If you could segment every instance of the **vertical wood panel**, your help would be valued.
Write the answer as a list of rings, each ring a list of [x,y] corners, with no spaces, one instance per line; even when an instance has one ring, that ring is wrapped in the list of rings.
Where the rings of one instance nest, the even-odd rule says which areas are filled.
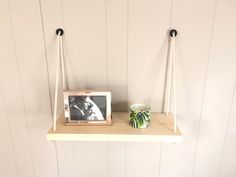
[[[127,111],[127,87],[126,83],[127,75],[127,0],[106,0],[106,22],[107,32],[106,36],[107,40],[107,55],[108,77],[108,89],[112,91],[112,111]],[[108,147],[108,177],[125,177],[126,173],[126,143],[117,143],[109,142]]]
[[[77,142],[75,145],[74,153],[76,166],[75,167],[76,176],[78,177],[82,176],[91,177],[97,176],[102,177],[108,177],[108,147],[106,142]]]
[[[232,104],[230,109],[228,125],[226,126],[228,127],[226,136],[225,141],[221,164],[219,168],[219,175],[217,176],[224,177],[235,177],[236,173],[236,158],[235,160],[236,154],[236,127],[235,129],[236,125],[236,84],[235,84],[233,100],[232,99]]]
[[[51,104],[53,109],[54,103],[55,82],[56,70],[56,63],[58,55],[58,46],[56,34],[55,32],[57,28],[64,28],[63,21],[61,1],[53,0],[49,1],[45,0],[41,0],[41,8],[43,24],[44,36],[45,41],[48,72],[50,86],[50,90]],[[74,160],[73,146],[73,142],[55,142],[56,147],[57,151],[59,171],[60,177],[75,177]],[[61,82],[60,85],[58,99],[58,116],[62,112],[63,108],[62,87]],[[68,53],[65,53],[65,60],[67,64]],[[65,37],[67,39],[67,32],[65,29],[65,34],[63,37],[63,42]]]
[[[29,139],[29,133],[27,129],[27,122],[25,118],[23,97],[22,96],[22,91],[19,74],[17,66],[17,62],[18,58],[15,54],[14,38],[12,32],[11,15],[9,10],[8,1],[0,1],[0,20],[1,24],[0,45],[1,50],[0,55],[0,70],[2,93],[4,100],[5,107],[11,135],[12,135],[13,149],[15,156],[13,163],[16,163],[17,171],[14,167],[9,164],[10,166],[2,171],[8,170],[14,177],[18,173],[18,177],[30,177],[34,176],[34,169],[32,161],[32,157]],[[3,122],[0,124],[7,128],[7,124],[4,125]],[[11,154],[10,158],[14,157],[14,154]],[[4,161],[3,164],[1,162],[1,166],[5,166]],[[12,167],[12,170],[7,168]],[[6,132],[3,134],[7,136]],[[5,161],[7,159],[1,158]]]
[[[106,0],[107,6],[107,55],[108,61],[107,59],[108,71],[108,87],[112,92],[112,107],[113,111],[126,111],[127,109],[126,101],[127,95],[126,96],[127,89],[126,91],[127,61],[127,0]]]
[[[236,68],[235,59],[235,37],[234,32],[235,34],[236,27],[234,23],[232,23],[236,14],[236,5],[235,1],[228,0],[226,1],[219,1],[219,5],[220,9],[218,10],[217,21],[218,23],[223,24],[223,28],[221,25],[217,25],[218,33],[215,35],[224,35],[223,39],[219,39],[220,43],[220,48],[223,48],[224,51],[221,52],[223,58],[230,58],[233,63],[229,63],[235,68]],[[227,130],[224,142],[224,147],[222,157],[221,164],[219,168],[219,176],[223,177],[225,176],[230,177],[234,177],[236,174],[236,159],[235,161],[236,153],[236,118],[236,85],[234,85],[234,92],[232,102],[232,106],[231,104],[227,125]],[[233,78],[236,79],[236,74],[234,74]]]
[[[74,142],[57,142],[57,147],[58,157],[59,167],[60,177],[76,177],[75,162],[75,157]]]
[[[129,0],[128,3],[128,73],[128,104],[137,103],[146,103],[151,105],[153,111],[161,111],[162,107],[164,75],[167,44],[167,31],[169,27],[169,22],[171,5],[171,1],[154,0],[150,1],[140,0]],[[127,143],[127,176],[130,177],[149,176],[159,176],[159,168],[160,152],[161,148],[160,144],[150,143]]]
[[[80,1],[72,0],[62,2],[65,36],[65,40],[66,59],[69,87],[71,89],[107,89],[107,69],[106,42],[106,2],[105,0],[82,0]],[[108,159],[107,149],[108,143],[90,142],[74,142],[75,162],[75,170],[76,176],[83,176],[90,177],[98,175],[104,177],[108,175],[108,165],[107,167]]]
[[[229,113],[232,102],[233,90],[235,86],[236,66],[235,42],[236,38],[234,34],[236,29],[235,23],[232,23],[235,16],[235,10],[236,4],[231,1],[224,1],[219,0],[216,9],[216,16],[213,36],[212,45],[212,49],[210,55],[209,70],[207,78],[207,81],[205,97],[201,123],[197,153],[196,160],[195,172],[194,176],[199,177],[203,176],[214,177],[218,175],[224,143],[225,134],[227,129],[227,124],[229,117]]]
[[[129,10],[128,19],[129,23],[128,30],[128,97],[129,103],[137,103],[142,102],[150,104],[152,108],[152,111],[161,111],[162,107],[164,75],[167,44],[167,32],[169,28],[169,23],[171,4],[171,0],[165,1],[159,0],[157,1],[155,0],[147,2],[143,0],[129,0]]]
[[[142,177],[144,176],[155,177],[159,176],[160,150],[160,145],[157,143],[135,143],[131,142],[133,143],[127,143],[127,165],[126,169],[127,173],[127,177]]]
[[[45,50],[44,46],[42,28],[39,4],[39,1],[33,1],[27,0],[19,2],[20,1],[10,0],[10,6],[12,17],[14,37],[16,46],[16,51],[19,64],[18,68],[21,76],[23,96],[25,105],[25,112],[28,128],[30,134],[29,138],[31,142],[29,147],[32,154],[35,176],[49,176],[58,176],[57,162],[54,144],[46,141],[45,137],[45,133],[51,125],[51,112],[49,94],[49,84],[48,86],[45,58]],[[29,170],[25,169],[25,173]]]
[[[4,84],[4,88],[6,87],[5,83],[6,79],[3,78],[6,77],[6,71],[5,69],[3,73],[3,68],[7,66],[3,63],[6,60],[16,59],[15,58],[14,54],[9,54],[11,53],[10,51],[14,49],[13,47],[11,31],[10,16],[9,14],[7,1],[1,1],[0,4],[0,22],[2,27],[1,30],[2,30],[0,36],[1,40],[0,41],[0,48],[2,49],[0,53],[0,70],[2,71],[0,74],[0,93],[1,91],[0,98],[0,132],[0,140],[1,144],[0,159],[0,176],[12,177],[16,177],[18,176],[17,169],[17,163],[15,154],[11,128],[9,124],[11,116],[7,117],[7,111],[5,102],[5,98],[7,98],[3,91],[3,85],[1,84]]]
[[[49,78],[50,90],[50,94],[52,107],[53,109],[54,103],[55,82],[56,70],[56,63],[58,56],[58,45],[56,33],[55,33],[57,28],[63,28],[63,24],[62,9],[61,4],[60,2],[59,4],[57,0],[46,1],[48,0],[42,0],[40,1],[41,9],[42,21],[44,38],[46,51],[46,55],[47,73]],[[64,106],[63,105],[62,90],[62,86],[60,85],[59,91],[60,93],[58,97],[58,115],[62,111]],[[65,57],[67,59],[66,54]]]
[[[11,132],[7,115],[3,97],[4,97],[1,93],[0,96],[0,122],[1,120],[0,129],[0,140],[1,144],[0,159],[0,176],[9,177],[16,177],[18,176],[16,163],[14,150],[12,141]],[[2,92],[1,85],[0,86],[0,92]],[[2,77],[1,75],[0,78]]]
[[[215,0],[199,1],[194,1],[183,0],[179,1],[173,1],[172,22],[171,26],[178,29],[178,34],[176,42],[176,69],[177,117],[177,121],[184,135],[184,142],[180,144],[164,144],[163,146],[160,177],[167,177],[192,176],[192,172],[194,163],[194,157],[197,138],[197,133],[200,117],[201,107],[203,99],[204,87],[206,75],[211,36],[212,27],[214,15],[214,10]]]
[[[107,78],[106,39],[105,12],[105,0],[83,0],[79,1],[73,0],[63,1],[63,9],[64,27],[66,32],[65,45],[65,50],[68,51],[67,62],[67,66],[68,80],[70,89],[102,89],[107,88]]]
[[[109,143],[108,150],[108,159],[109,157],[108,165],[109,169],[108,174],[109,177],[125,177],[126,175],[126,143],[116,142],[112,142],[114,143]]]

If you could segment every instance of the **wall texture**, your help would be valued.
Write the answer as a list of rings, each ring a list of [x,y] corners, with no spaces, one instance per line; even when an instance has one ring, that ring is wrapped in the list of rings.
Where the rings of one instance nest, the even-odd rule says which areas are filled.
[[[144,177],[236,177],[236,172],[236,37],[235,33],[236,1],[231,0],[109,0],[0,0],[0,143],[0,177]],[[162,111],[163,92],[168,40],[167,31],[174,26],[179,32],[176,46],[177,70],[177,107],[178,123],[184,134],[184,142],[180,144],[144,143],[78,142],[46,142],[46,133],[52,122],[52,113],[55,71],[55,63],[57,55],[57,43],[55,33],[56,27],[62,27],[65,31],[64,43],[68,82],[71,89],[82,88],[96,89],[107,88],[113,91],[114,111],[126,111],[128,105],[137,102],[144,102],[151,105],[153,111]]]

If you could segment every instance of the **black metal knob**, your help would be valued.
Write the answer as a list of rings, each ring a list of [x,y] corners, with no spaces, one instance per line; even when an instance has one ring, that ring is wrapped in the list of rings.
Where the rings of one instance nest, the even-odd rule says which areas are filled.
[[[177,30],[173,29],[171,29],[169,33],[170,36],[172,37],[177,36],[178,32],[177,34]]]
[[[64,34],[64,30],[60,28],[59,27],[56,31],[56,34],[62,36]]]

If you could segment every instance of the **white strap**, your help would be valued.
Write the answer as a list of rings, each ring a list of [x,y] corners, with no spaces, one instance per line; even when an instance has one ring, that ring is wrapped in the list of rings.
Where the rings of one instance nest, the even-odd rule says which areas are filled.
[[[175,37],[171,37],[170,40],[168,56],[167,65],[167,69],[166,84],[165,99],[164,112],[168,115],[170,111],[170,107],[171,85],[172,85],[171,83],[172,77],[173,55],[174,38]]]
[[[173,62],[172,60],[172,70],[173,68],[172,74],[173,80],[172,84],[174,85],[172,85],[173,91],[173,110],[174,126],[174,131],[176,134],[176,126],[177,128],[176,121],[176,77],[175,72],[176,74],[175,69],[175,62],[176,64],[175,59],[175,45],[173,45],[172,58]],[[174,42],[175,44],[175,41]]]
[[[168,116],[169,115],[171,102],[172,100],[173,105],[173,109],[174,127],[174,132],[176,132],[176,89],[175,68],[175,36],[171,36],[173,37],[170,37],[170,42],[168,54],[167,67],[166,85],[165,90],[165,95],[164,110],[164,114],[165,112]],[[171,97],[172,95],[172,99]]]
[[[64,58],[63,45],[62,36],[59,36],[60,48],[60,54],[61,64],[62,78],[62,86],[63,90],[67,89],[66,77],[65,72],[65,63]]]
[[[58,46],[58,56],[56,66],[56,74],[55,91],[54,105],[53,120],[53,130],[56,131],[56,127],[57,113],[58,97],[59,78],[60,71],[61,69],[62,77],[62,86],[63,90],[67,89],[67,86],[65,76],[65,70],[64,59],[63,46],[62,37],[59,32],[58,36],[57,34]]]

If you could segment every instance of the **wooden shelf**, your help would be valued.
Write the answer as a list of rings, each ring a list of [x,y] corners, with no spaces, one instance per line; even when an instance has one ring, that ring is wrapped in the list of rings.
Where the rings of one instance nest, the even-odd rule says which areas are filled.
[[[69,126],[64,124],[64,117],[63,115],[58,119],[57,124],[57,130],[54,132],[52,127],[48,132],[47,136],[47,140],[66,141],[102,141],[127,142],[125,141],[132,142],[170,142],[177,143],[182,141],[182,135],[179,129],[174,133],[173,126],[173,119],[171,115],[167,116],[165,114],[157,113],[151,113],[151,123],[149,127],[144,129],[140,129],[134,128],[129,125],[128,120],[129,114],[126,112],[113,112],[112,115],[112,126]]]

